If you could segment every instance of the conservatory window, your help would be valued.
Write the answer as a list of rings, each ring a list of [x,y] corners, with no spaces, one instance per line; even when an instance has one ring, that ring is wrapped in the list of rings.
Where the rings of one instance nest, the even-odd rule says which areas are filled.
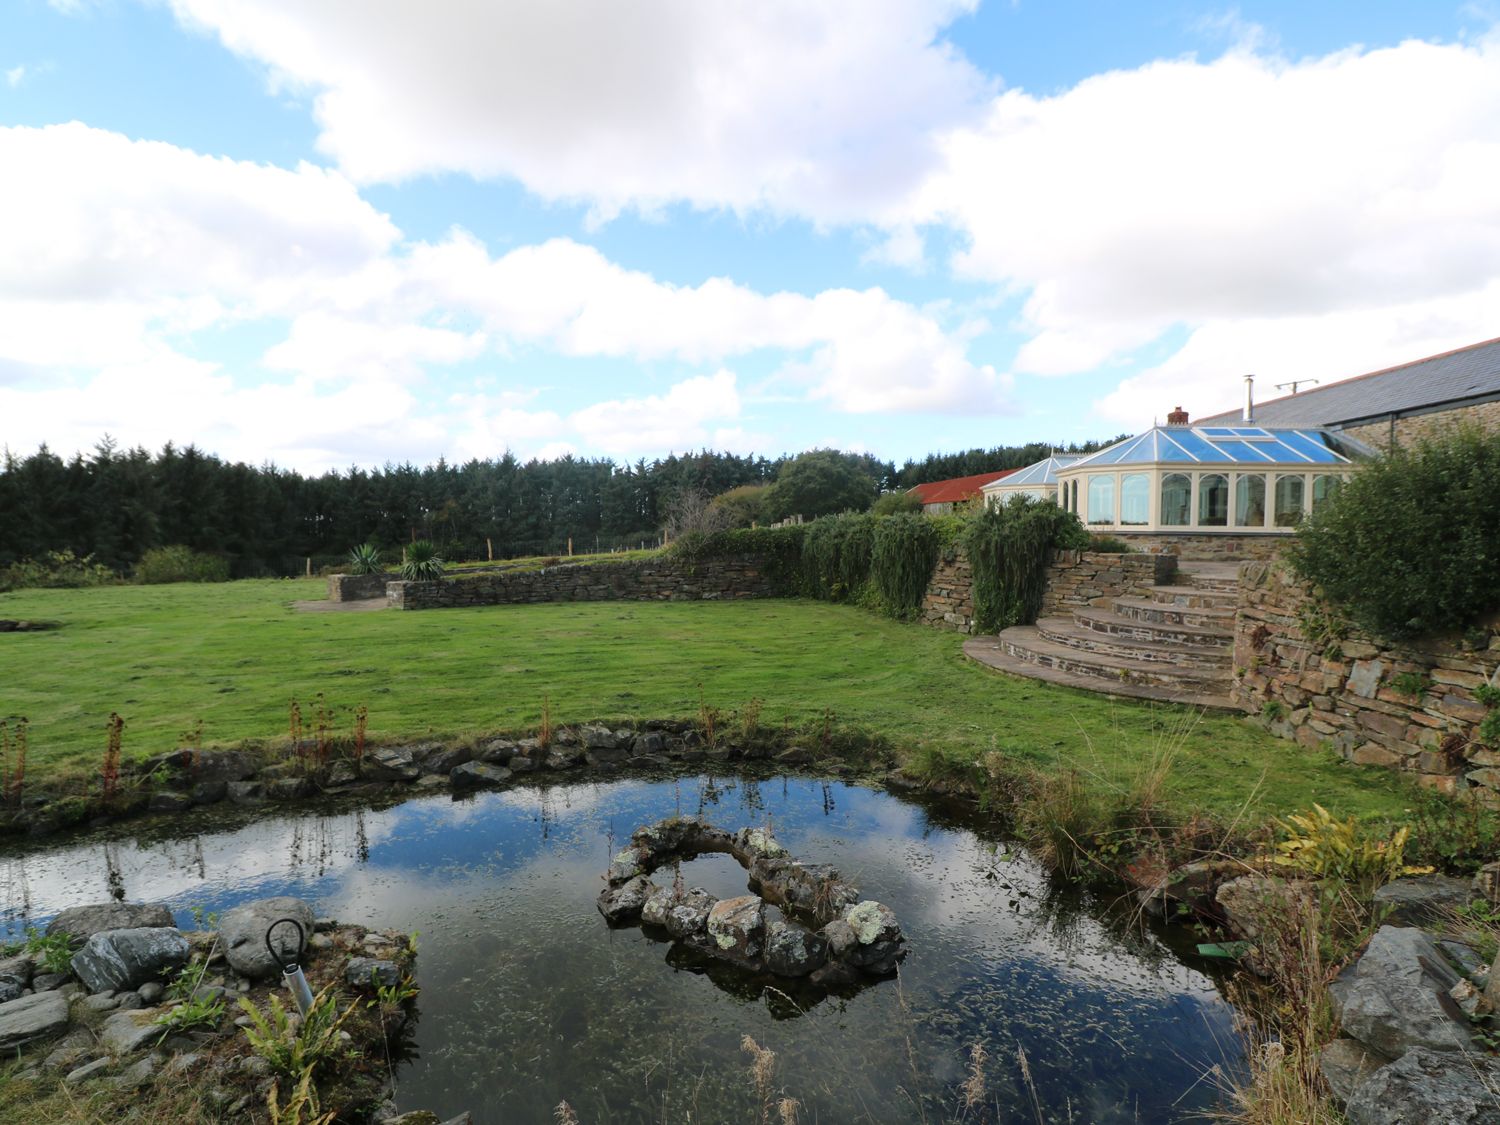
[[[1149,523],[1150,477],[1144,473],[1131,473],[1121,477],[1121,489],[1120,522],[1125,525],[1145,525]]]
[[[1311,501],[1311,511],[1316,513],[1331,500],[1341,483],[1340,477],[1332,475],[1320,475],[1313,478]]]
[[[1165,526],[1188,526],[1191,521],[1191,479],[1188,475],[1180,473],[1169,473],[1162,478],[1161,489],[1160,523]]]
[[[1282,475],[1277,478],[1275,490],[1275,524],[1279,527],[1293,527],[1301,520],[1303,513],[1305,484],[1302,475]]]
[[[1266,512],[1266,478],[1262,475],[1239,475],[1235,483],[1235,527],[1264,527]]]
[[[1204,474],[1199,479],[1199,497],[1198,522],[1200,526],[1226,526],[1228,521],[1229,493],[1228,479],[1224,475],[1214,474]]]
[[[1088,477],[1087,501],[1088,505],[1087,520],[1088,524],[1113,524],[1115,520],[1115,478],[1113,474],[1099,474]]]

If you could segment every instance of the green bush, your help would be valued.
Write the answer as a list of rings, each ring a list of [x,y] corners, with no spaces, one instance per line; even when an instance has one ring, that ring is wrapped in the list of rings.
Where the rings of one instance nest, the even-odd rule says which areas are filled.
[[[76,588],[102,585],[118,581],[116,574],[107,567],[94,562],[92,555],[78,557],[68,550],[48,552],[36,559],[24,559],[0,569],[0,592],[28,588]]]
[[[1360,628],[1381,638],[1400,639],[1467,627],[1500,604],[1500,436],[1466,428],[1439,440],[1423,442],[1411,449],[1398,448],[1363,469],[1341,487],[1326,506],[1303,523],[1288,555],[1296,572],[1313,583]]]
[[[865,512],[878,496],[876,482],[863,465],[861,457],[832,450],[820,449],[803,453],[782,467],[764,499],[765,517],[776,520],[799,515],[810,519],[841,512]]]
[[[160,584],[182,582],[223,582],[229,580],[229,565],[227,559],[194,550],[182,545],[172,545],[147,551],[136,565],[134,571],[135,580],[143,584]]]
[[[872,511],[874,515],[885,516],[906,513],[921,513],[923,509],[922,501],[915,493],[903,490],[895,490],[882,493],[875,502]]]
[[[1012,625],[1033,623],[1041,606],[1048,554],[1053,548],[1086,549],[1090,538],[1075,514],[1065,511],[1050,500],[1039,500],[1023,494],[1014,496],[1001,506],[984,510],[971,517],[963,541],[972,569],[976,625],[980,632],[994,633]]]
[[[1090,541],[1087,549],[1092,552],[1101,553],[1130,553],[1132,549],[1130,545],[1122,540],[1111,536],[1094,534],[1090,536]]]
[[[874,542],[876,518],[866,514],[845,514],[816,520],[807,526],[802,555],[804,591],[811,597],[836,602],[858,600],[869,575]]]
[[[783,592],[790,594],[800,591],[802,549],[808,525],[789,525],[784,527],[742,528],[707,533],[690,531],[673,542],[667,551],[670,557],[690,562],[732,556],[756,556],[761,559],[766,577]]]
[[[870,570],[876,588],[889,612],[896,617],[910,617],[918,610],[933,573],[939,553],[939,536],[931,521],[921,514],[903,513],[876,520]]]

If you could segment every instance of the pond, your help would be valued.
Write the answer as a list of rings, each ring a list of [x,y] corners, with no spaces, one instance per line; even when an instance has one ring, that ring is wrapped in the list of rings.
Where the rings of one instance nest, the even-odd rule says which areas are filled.
[[[800,1122],[1164,1122],[1196,1119],[1218,1100],[1218,1076],[1242,1065],[1232,1012],[1211,975],[1128,909],[1053,883],[1037,863],[979,817],[848,784],[805,778],[645,777],[519,788],[467,798],[422,797],[389,807],[300,808],[117,827],[0,859],[6,913],[0,926],[14,933],[69,906],[117,898],[171,903],[182,923],[253,897],[298,894],[341,921],[419,931],[419,1013],[411,1056],[395,1070],[400,1108],[431,1108],[442,1118],[472,1109],[476,1122],[549,1122],[556,1104],[567,1099],[584,1123],[758,1120],[741,1040],[746,1034],[777,1055],[775,1085],[800,1103]],[[835,864],[850,881],[897,912],[910,952],[898,975],[850,996],[798,997],[678,960],[670,946],[634,928],[609,930],[594,906],[608,860],[636,827],[676,814],[696,814],[725,829],[767,824],[796,857]],[[732,858],[719,854],[683,865],[684,881],[722,897],[745,893],[745,874]],[[985,1047],[981,1105],[964,1112],[962,1092],[975,1043]]]

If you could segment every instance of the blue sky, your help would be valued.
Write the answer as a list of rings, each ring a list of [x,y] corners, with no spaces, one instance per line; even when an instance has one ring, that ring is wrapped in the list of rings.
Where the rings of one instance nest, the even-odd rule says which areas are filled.
[[[125,445],[193,442],[223,455],[308,469],[445,457],[576,454],[632,459],[705,446],[771,455],[831,444],[897,459],[978,445],[1087,439],[1142,428],[1178,404],[1199,415],[1236,404],[1243,374],[1255,372],[1262,398],[1291,378],[1332,380],[1497,335],[1500,289],[1500,36],[1485,6],[1418,3],[1244,5],[850,0],[708,4],[685,1],[410,4],[392,0],[14,0],[0,17],[0,439],[11,451],[88,449],[106,430]]]

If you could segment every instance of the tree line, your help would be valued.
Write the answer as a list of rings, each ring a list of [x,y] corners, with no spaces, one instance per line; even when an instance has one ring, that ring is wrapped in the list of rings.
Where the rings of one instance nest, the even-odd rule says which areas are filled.
[[[316,566],[342,561],[353,545],[368,541],[391,550],[417,539],[430,539],[451,559],[564,554],[570,541],[577,553],[656,544],[675,510],[692,498],[708,499],[740,487],[774,485],[790,464],[798,463],[803,485],[830,466],[867,484],[868,498],[928,481],[1017,467],[1044,457],[1051,447],[1033,444],[928,456],[901,466],[863,454],[828,451],[772,459],[711,451],[627,463],[576,457],[521,462],[511,454],[454,465],[442,460],[421,468],[405,463],[308,475],[274,466],[225,461],[192,445],[167,444],[160,452],[121,448],[106,436],[91,453],[63,459],[44,446],[25,458],[6,452],[0,468],[0,566],[57,551],[69,551],[125,573],[151,548],[178,544],[226,558],[235,577],[296,574],[310,557]],[[790,477],[780,492],[785,504],[818,507],[819,490],[791,487]],[[859,506],[857,492],[824,498],[845,508]],[[825,511],[769,508],[765,514],[818,516]]]

